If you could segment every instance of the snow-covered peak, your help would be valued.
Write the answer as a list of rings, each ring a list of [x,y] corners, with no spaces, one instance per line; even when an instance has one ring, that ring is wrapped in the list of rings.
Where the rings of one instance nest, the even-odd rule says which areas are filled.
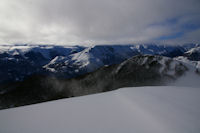
[[[186,54],[190,54],[198,52],[199,54],[200,52],[200,47],[196,47],[194,48],[193,48],[186,52]]]
[[[67,60],[65,56],[57,56],[52,60],[51,60],[49,64],[53,64],[57,63],[64,62]]]
[[[6,45],[2,45],[4,46],[0,46],[0,53],[4,53],[5,52],[9,54],[13,54],[11,55],[16,54],[20,54],[25,53],[29,51],[31,51],[29,50],[33,48],[34,47],[26,46],[20,46]]]
[[[189,58],[182,56],[181,56],[174,58],[174,59],[185,63],[189,65],[192,65],[198,69],[200,69],[200,61],[192,61],[188,59]]]
[[[64,46],[48,45],[3,45],[1,46],[0,44],[0,54],[4,53],[8,53],[10,55],[20,55],[24,56],[26,53],[31,52],[36,52],[42,54],[45,58],[50,59],[52,58],[52,54],[58,54],[67,56],[68,55],[73,51],[78,52],[82,50],[83,48],[84,47],[74,46]]]
[[[129,71],[127,70],[131,71],[131,67],[138,67],[138,71],[140,69],[148,69],[153,71],[157,71],[161,76],[164,75],[170,76],[176,78],[176,76],[179,76],[183,74],[188,68],[186,64],[185,66],[182,62],[175,60],[174,60],[170,58],[161,56],[143,55],[144,56],[139,55],[129,59],[121,63],[117,68],[115,72],[115,73],[119,73],[119,71]],[[139,68],[140,67],[142,68]]]
[[[69,62],[68,57],[62,56],[56,56],[55,58],[51,60],[48,64],[44,65],[43,68],[45,68],[45,69],[50,71],[53,72],[57,72],[56,68],[60,66],[61,63],[63,65],[61,67],[64,69],[66,69],[66,67],[69,63],[68,60]]]

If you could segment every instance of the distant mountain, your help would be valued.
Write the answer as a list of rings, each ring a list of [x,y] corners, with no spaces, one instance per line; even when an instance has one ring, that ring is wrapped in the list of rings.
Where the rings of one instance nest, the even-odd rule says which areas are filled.
[[[186,52],[185,51],[184,56],[188,58],[189,60],[196,61],[200,61],[200,46],[198,47],[196,47],[192,48]]]
[[[118,64],[136,55],[142,55],[146,54],[151,55],[158,55],[175,58],[181,56],[185,57],[189,60],[199,61],[199,50],[200,44],[188,44],[177,46],[167,45],[145,44],[137,45],[96,45],[88,47],[78,46],[66,46],[44,45],[0,45],[0,84],[8,83],[15,81],[21,81],[25,78],[31,75],[36,74],[51,75],[63,77],[68,78],[76,77],[96,70],[101,67],[109,65]]]
[[[66,57],[67,56],[58,56],[53,59],[53,60],[43,67],[44,68],[48,71],[62,75],[68,75],[68,77],[73,77],[77,75],[83,74],[94,71],[96,69],[106,65],[117,64],[118,64],[125,60],[130,58],[135,55],[142,55],[146,54],[153,55],[160,55],[168,57],[172,57],[183,56],[186,52],[192,48],[197,46],[198,44],[192,45],[194,44],[191,44],[180,46],[158,45],[152,44],[144,45],[100,45],[88,47],[81,51],[74,54],[72,54]]]
[[[84,49],[84,47],[78,46],[71,46],[73,47],[67,46],[61,46],[41,45],[18,45],[14,46],[6,45],[2,45],[4,46],[0,46],[0,84],[2,83],[6,83],[12,81],[20,81],[24,79],[26,77],[30,75],[38,73],[40,74],[49,73],[42,67],[45,65],[51,61],[51,60],[57,56],[67,56],[76,52],[78,52]]]
[[[72,76],[78,74],[78,75],[83,74],[94,71],[95,70],[103,66],[107,65],[118,64],[127,59],[135,55],[141,54],[136,50],[132,49],[132,47],[128,45],[122,46],[117,46],[119,45],[113,46],[105,46],[101,45],[103,46],[94,46],[88,47],[81,51],[77,53],[72,54],[68,56],[58,56],[56,57],[50,62],[46,65],[44,67],[45,69],[55,73],[61,74],[70,75]]]
[[[193,65],[195,67],[196,67],[197,70],[200,71],[200,61],[193,61],[188,59],[188,57],[182,56],[177,56],[179,57],[175,57],[174,59],[185,63]]]
[[[141,86],[162,85],[166,85],[174,82],[187,74],[187,72],[192,73],[200,79],[200,75],[192,65],[180,62],[167,57],[151,55],[137,55],[121,63],[108,66],[104,66],[100,68],[95,71],[79,77],[68,79],[53,76],[39,75],[34,75],[28,78],[23,81],[4,85],[0,87],[1,88],[0,95],[0,108],[6,108],[20,106],[30,104],[52,100],[63,98],[78,96],[96,93],[114,90],[119,88],[133,86]],[[189,82],[188,80],[184,82]]]

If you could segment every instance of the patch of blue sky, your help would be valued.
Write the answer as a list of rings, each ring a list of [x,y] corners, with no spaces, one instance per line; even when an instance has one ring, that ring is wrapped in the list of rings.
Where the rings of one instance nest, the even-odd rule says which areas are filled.
[[[161,36],[155,39],[158,40],[167,40],[179,38],[183,36],[184,34],[184,32],[179,32],[169,35]]]
[[[159,26],[166,26],[172,30],[171,34],[162,36],[156,38],[156,40],[167,40],[174,39],[182,37],[185,33],[193,31],[200,29],[200,18],[198,19],[194,19],[194,20],[192,19],[188,21],[183,22],[179,22],[184,18],[189,16],[185,15],[186,16],[173,17],[175,18],[168,19],[164,21],[159,23],[155,23],[148,26],[154,27]],[[173,30],[177,30],[175,31],[173,33]]]

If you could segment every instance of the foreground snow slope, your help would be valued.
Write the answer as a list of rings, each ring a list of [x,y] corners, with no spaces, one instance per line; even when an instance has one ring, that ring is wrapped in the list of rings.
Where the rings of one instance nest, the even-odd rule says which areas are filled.
[[[0,132],[3,133],[76,133],[200,133],[200,127],[200,88],[174,87],[136,87],[134,88],[125,88],[110,92],[62,100],[61,100],[28,106],[0,111]]]

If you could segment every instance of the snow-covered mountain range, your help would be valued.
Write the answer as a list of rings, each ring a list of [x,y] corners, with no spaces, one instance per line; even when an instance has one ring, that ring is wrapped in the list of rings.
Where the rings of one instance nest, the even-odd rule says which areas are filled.
[[[198,86],[200,79],[200,61],[199,56],[200,44],[189,44],[178,46],[146,44],[141,45],[97,45],[88,47],[78,46],[65,46],[43,45],[16,45],[14,46],[2,45],[0,51],[0,109],[13,107],[36,103],[63,98],[78,96],[109,91],[124,87],[160,85],[172,85],[177,83],[192,86]]]
[[[118,89],[124,87],[141,86],[164,85],[169,85],[176,84],[176,81],[178,81],[180,86],[184,82],[183,86],[198,86],[200,78],[200,73],[198,69],[193,65],[186,63],[167,57],[156,55],[136,55],[131,58],[126,60],[119,64],[115,64],[107,66],[104,66],[94,71],[78,77],[69,79],[64,78],[50,75],[34,75],[27,78],[23,81],[14,83],[6,84],[1,86],[0,95],[0,109],[14,107],[36,103],[63,98],[66,98],[91,94],[104,92]]]
[[[200,59],[200,44],[188,44],[177,46],[149,44],[136,45],[96,45],[88,47],[78,46],[66,46],[44,45],[0,45],[0,83],[4,83],[12,81],[20,81],[30,75],[35,74],[50,74],[62,76],[68,78],[75,77],[86,73],[91,72],[103,66],[115,64],[119,64],[125,60],[130,58],[133,56],[142,54],[159,55],[170,57],[176,57],[182,56],[187,60],[196,62],[192,64],[199,64],[198,62]]]

